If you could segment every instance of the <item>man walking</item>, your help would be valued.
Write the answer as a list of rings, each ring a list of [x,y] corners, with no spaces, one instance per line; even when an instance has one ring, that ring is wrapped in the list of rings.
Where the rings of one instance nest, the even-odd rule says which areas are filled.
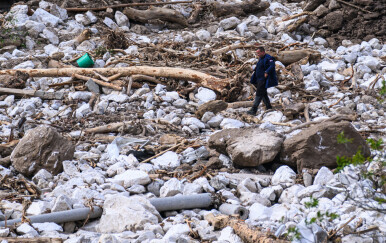
[[[275,68],[275,61],[273,57],[265,53],[264,47],[258,47],[256,52],[259,58],[259,60],[256,66],[250,82],[257,88],[256,92],[256,96],[254,101],[253,106],[247,113],[251,115],[256,115],[257,109],[262,99],[267,110],[272,108],[267,92],[267,88],[277,86],[278,84]]]

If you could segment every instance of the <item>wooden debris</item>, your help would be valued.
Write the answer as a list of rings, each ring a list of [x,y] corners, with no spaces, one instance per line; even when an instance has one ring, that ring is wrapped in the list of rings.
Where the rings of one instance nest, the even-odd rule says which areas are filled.
[[[87,29],[83,30],[81,34],[77,36],[77,37],[73,40],[79,44],[83,43],[82,42],[91,38],[92,33],[90,29]]]
[[[166,8],[150,7],[149,9],[145,10],[139,10],[132,8],[124,8],[123,13],[131,20],[132,20],[143,23],[147,23],[151,20],[159,20],[167,22],[174,23],[178,24],[183,27],[187,27],[188,26],[187,19],[179,12],[175,10]]]
[[[115,8],[133,7],[140,6],[152,6],[161,5],[176,4],[191,3],[194,1],[174,1],[172,2],[159,2],[139,3],[133,3],[121,4],[106,6],[102,7],[90,8],[67,8],[65,9],[69,12],[78,12],[97,11],[102,11],[107,9],[108,8],[114,9]]]
[[[246,16],[250,14],[255,14],[259,12],[261,12],[268,8],[270,5],[267,1],[255,0],[249,0],[240,3],[228,4],[221,4],[216,1],[211,5],[212,10],[213,14],[217,17],[232,15],[233,16]]]
[[[64,241],[60,238],[48,238],[44,237],[34,238],[27,238],[9,237],[0,237],[0,241],[3,241],[11,243],[49,243],[61,243]]]
[[[271,55],[286,66],[299,61],[304,58],[307,57],[310,63],[314,63],[318,62],[321,58],[321,53],[317,51],[310,49],[304,49],[302,50],[291,50],[278,52],[277,54],[268,52]]]
[[[245,48],[255,48],[258,46],[254,44],[237,43],[237,44],[230,45],[217,50],[215,50],[212,52],[214,55],[218,55],[222,53],[226,52],[230,50],[240,49]]]
[[[215,216],[211,213],[207,215],[206,214],[205,218],[209,223],[211,225],[217,230],[222,229],[228,226],[232,227],[236,234],[241,238],[243,242],[250,243],[285,243],[290,241],[272,238],[267,233],[263,232],[259,229],[252,229],[243,221],[233,217],[224,215]]]
[[[0,94],[7,94],[24,97],[25,96],[34,97],[38,97],[43,99],[54,100],[60,100],[64,98],[65,93],[63,92],[47,92],[43,91],[27,90],[18,89],[4,88],[0,88]]]
[[[93,75],[95,71],[104,76],[110,76],[119,73],[123,76],[130,76],[136,74],[141,74],[149,76],[158,77],[173,78],[192,81],[200,84],[203,86],[221,93],[222,92],[227,93],[226,87],[229,85],[230,80],[222,79],[198,71],[180,68],[162,67],[138,66],[132,66],[134,67],[112,68],[72,68],[50,69],[25,69],[15,70],[11,69],[7,70],[0,70],[0,75],[15,75],[16,71],[19,71],[27,73],[32,77],[70,77],[74,74],[83,75]]]
[[[113,84],[109,83],[96,79],[85,76],[78,74],[75,73],[71,76],[74,78],[76,78],[85,81],[91,80],[95,82],[96,84],[109,88],[120,91],[122,90],[122,87],[117,86]]]

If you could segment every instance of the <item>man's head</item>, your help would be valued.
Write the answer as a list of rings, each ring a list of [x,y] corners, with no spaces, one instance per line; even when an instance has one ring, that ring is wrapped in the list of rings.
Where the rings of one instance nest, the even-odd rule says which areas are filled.
[[[261,58],[265,55],[265,51],[264,47],[258,47],[256,52],[259,58]]]

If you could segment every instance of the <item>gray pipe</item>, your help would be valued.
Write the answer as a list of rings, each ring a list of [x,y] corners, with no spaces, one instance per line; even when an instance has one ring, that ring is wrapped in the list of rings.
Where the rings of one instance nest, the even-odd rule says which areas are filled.
[[[245,220],[248,218],[249,214],[249,210],[239,205],[229,204],[223,204],[219,207],[219,211],[224,214],[229,215],[239,215],[240,219]]]
[[[162,198],[158,198],[150,199],[150,203],[160,212],[167,211],[171,211],[184,209],[201,208],[205,208],[209,207],[212,203],[212,197],[210,193],[202,193],[204,194],[199,194],[183,196],[178,196]]]
[[[169,211],[185,209],[200,208],[205,208],[209,207],[212,203],[212,198],[210,193],[203,193],[205,194],[200,194],[184,196],[178,196],[163,198],[158,198],[150,199],[150,203],[160,212],[165,211]],[[28,217],[32,223],[38,223],[51,222],[60,223],[71,222],[81,220],[85,220],[88,216],[89,219],[98,218],[102,215],[103,210],[99,207],[94,207],[93,211],[89,216],[90,208],[83,208],[70,210],[39,215]],[[15,219],[11,220],[7,220],[7,225],[12,225],[21,222],[21,219]],[[0,227],[5,227],[5,221],[0,221]]]
[[[45,214],[28,217],[28,218],[31,222],[32,223],[38,223],[51,222],[60,223],[71,222],[80,220],[84,220],[89,216],[90,219],[97,218],[101,216],[103,211],[100,207],[93,207],[93,212],[90,213],[90,208],[83,208],[75,209],[64,211]],[[21,222],[21,221],[20,217],[19,219],[7,220],[7,225],[13,225],[13,224]],[[1,221],[0,223],[0,227],[4,227],[5,225],[5,221]]]

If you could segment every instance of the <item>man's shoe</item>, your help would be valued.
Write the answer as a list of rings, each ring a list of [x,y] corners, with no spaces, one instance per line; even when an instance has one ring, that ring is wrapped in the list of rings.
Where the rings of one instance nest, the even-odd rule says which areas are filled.
[[[248,112],[247,110],[247,114],[255,116],[257,112],[257,110],[252,108],[252,110],[251,108]]]

